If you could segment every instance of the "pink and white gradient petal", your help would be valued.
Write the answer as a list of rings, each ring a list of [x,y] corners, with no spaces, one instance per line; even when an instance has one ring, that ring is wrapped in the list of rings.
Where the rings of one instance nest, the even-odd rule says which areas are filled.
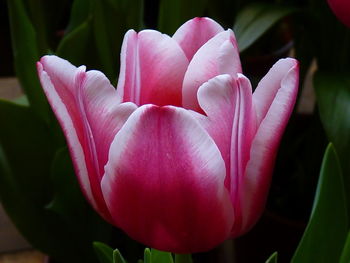
[[[256,222],[263,210],[266,200],[271,178],[274,163],[280,141],[294,106],[297,94],[299,81],[299,67],[297,62],[291,58],[278,63],[267,75],[259,85],[258,95],[253,94],[253,101],[257,117],[262,116],[264,118],[257,122],[258,126],[257,131],[252,143],[250,154],[250,159],[247,165],[246,173],[242,182],[240,189],[240,196],[242,207],[243,223],[239,234],[243,234]],[[263,89],[267,90],[264,98]],[[276,67],[280,67],[278,71]]]
[[[110,216],[104,201],[99,184],[103,175],[104,171],[103,167],[107,161],[109,146],[117,131],[117,130],[136,107],[135,105],[118,105],[115,89],[111,86],[108,80],[102,73],[95,71],[85,72],[85,67],[76,68],[67,61],[55,56],[45,56],[37,64],[40,80],[49,101],[63,129],[70,151],[77,176],[82,187],[84,194],[96,210],[105,218],[110,222]]]
[[[206,129],[208,133],[213,139],[218,147],[225,162],[227,173],[226,181],[229,180],[230,174],[230,151],[232,127],[237,93],[237,82],[233,80],[230,75],[220,75],[211,79],[200,87],[198,91],[198,99],[201,109],[203,110],[207,117],[203,118],[203,115],[194,115],[205,129]]]
[[[229,236],[233,221],[233,210],[228,191],[224,186],[226,172],[224,162],[218,149],[214,142],[204,129],[194,120],[189,112],[183,109],[171,106],[161,107],[150,105],[144,105],[136,110],[130,117],[113,141],[110,151],[109,161],[106,167],[106,174],[102,181],[102,187],[105,199],[115,222],[133,238],[153,248],[179,253],[185,253],[203,251],[209,249],[223,241]]]
[[[206,17],[197,17],[190,20],[183,24],[175,33],[172,38],[179,43],[179,44],[184,51],[189,61],[193,58],[194,55],[201,46],[205,44],[208,40],[224,30],[218,23],[211,19]]]
[[[207,119],[199,118],[200,123],[204,126],[219,148],[225,162],[227,174],[225,184],[230,193],[231,201],[235,210],[235,223],[232,231],[240,225],[241,219],[240,204],[236,201],[240,199],[237,194],[249,157],[251,142],[255,132],[255,120],[254,113],[252,109],[252,89],[249,80],[240,73],[236,79],[228,75],[220,75],[210,80],[201,86],[198,92],[198,99],[201,107],[208,117]]]
[[[295,59],[291,58],[284,58],[286,59],[281,59],[276,62],[266,75],[262,78],[254,92],[253,96],[254,106],[256,111],[257,119],[257,125],[260,125],[261,121],[263,120],[269,109],[271,104],[275,97],[277,92],[281,87],[281,82],[284,77],[289,70],[297,65],[299,63]]]
[[[184,78],[182,94],[183,94],[183,107],[197,111],[200,111],[200,107],[197,98],[197,92],[199,87],[204,83],[215,76],[227,73],[235,77],[236,74],[241,72],[241,67],[237,45],[234,34],[231,29],[220,33],[213,37],[200,48],[194,56],[189,65]]]
[[[180,46],[170,37],[157,31],[151,30],[144,30],[138,33],[130,29],[126,34],[123,42],[121,56],[121,67],[117,90],[120,98],[125,102],[129,101],[139,105],[148,104],[181,106],[182,98],[182,82],[189,62]]]

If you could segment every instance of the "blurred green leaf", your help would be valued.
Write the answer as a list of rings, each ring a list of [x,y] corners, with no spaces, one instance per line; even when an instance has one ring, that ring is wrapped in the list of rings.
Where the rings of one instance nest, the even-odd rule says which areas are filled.
[[[313,46],[312,54],[317,60],[318,69],[335,72],[336,73],[349,71],[350,67],[350,30],[338,20],[332,11],[327,1],[309,0],[307,8],[305,13],[304,20],[299,22],[304,28],[308,38],[311,42],[312,48]]]
[[[131,28],[137,30],[142,27],[143,11],[143,0],[130,1],[122,0],[93,0],[93,20],[94,40],[96,48],[97,57],[99,58],[100,68],[112,82],[117,78],[120,52],[120,49],[124,34]]]
[[[53,151],[45,124],[34,114],[29,107],[22,106],[6,101],[0,101],[0,121],[2,124],[0,131],[0,143],[2,149],[0,171],[0,194],[3,205],[8,214],[19,230],[33,246],[41,249],[48,253],[50,249],[47,241],[52,237],[47,229],[48,225],[47,218],[47,212],[45,212],[44,207],[50,199],[51,185],[49,175],[51,160],[53,157]]]
[[[144,0],[135,0],[131,1],[127,0],[102,0],[105,2],[105,6],[108,7],[112,8],[112,12],[117,13],[124,21],[126,31],[127,30],[131,28],[137,31],[138,31],[144,28],[143,20],[144,6]],[[111,29],[116,27],[115,26],[117,25],[111,25]],[[124,31],[123,34],[124,36]]]
[[[116,63],[118,61],[114,51],[112,50],[117,48],[112,46],[113,45],[112,36],[108,33],[112,33],[108,30],[110,22],[115,27],[116,24],[114,23],[115,19],[109,19],[108,13],[108,9],[110,9],[106,4],[107,2],[103,0],[94,0],[94,18],[93,22],[94,30],[94,38],[97,50],[97,54],[101,63],[102,68],[101,69],[107,77],[112,80],[117,77],[117,68]],[[118,32],[118,26],[113,33],[122,36],[122,32]],[[118,16],[115,13],[114,16]]]
[[[25,8],[27,12],[29,18],[36,32],[36,38],[40,57],[46,54],[55,47],[56,47],[56,43],[62,31],[62,22],[65,22],[64,19],[69,8],[71,4],[71,0],[50,1],[44,0],[22,0]]]
[[[57,55],[68,60],[73,64],[77,66],[84,64],[88,64],[93,56],[90,55],[94,53],[94,48],[92,44],[93,40],[92,17],[92,5],[91,0],[75,0],[72,7],[70,19],[69,24],[66,30],[65,35],[59,44],[56,51]]]
[[[348,232],[347,238],[341,255],[339,263],[349,263],[350,261],[350,232]]]
[[[340,257],[342,248],[345,241],[348,228],[348,221],[345,196],[342,174],[338,158],[334,148],[331,143],[327,148],[322,165],[313,208],[308,225],[301,240],[291,262],[294,263],[312,262],[329,263],[338,262]]]
[[[12,42],[15,67],[17,76],[27,96],[31,106],[38,116],[47,121],[49,120],[49,116],[48,103],[39,83],[36,70],[36,63],[39,59],[38,45],[36,39],[36,33],[28,16],[21,0],[7,0],[10,21]]]
[[[48,209],[58,214],[70,228],[74,229],[74,233],[80,240],[81,245],[85,246],[85,250],[89,249],[92,241],[97,240],[108,241],[111,235],[112,227],[108,224],[95,212],[82,195],[77,179],[75,175],[73,166],[67,146],[57,150],[57,151],[52,162],[51,175],[54,193],[53,200],[45,207]],[[92,258],[92,251],[88,250],[85,254]]]
[[[28,16],[35,30],[36,34],[35,33],[38,48],[39,54],[40,55],[47,52],[49,49],[48,42],[49,26],[49,22],[46,16],[47,13],[45,9],[45,0],[27,0],[25,1],[24,2],[24,6],[27,12],[28,12]]]
[[[155,249],[152,249],[151,252],[151,263],[173,263],[173,258],[171,253],[167,252],[160,251]]]
[[[331,73],[318,71],[314,78],[314,83],[321,121],[325,130],[329,140],[333,143],[336,150],[339,155],[339,157],[344,174],[344,183],[346,190],[348,210],[350,214],[350,163],[349,161],[350,151],[350,79],[349,74]]]
[[[295,11],[296,9],[294,8],[265,3],[254,3],[249,5],[242,10],[238,13],[237,18],[235,22],[234,29],[240,51],[242,52],[252,45],[258,39],[269,29],[281,19],[285,17]]]
[[[92,40],[91,20],[89,17],[87,20],[78,26],[65,36],[60,43],[57,49],[56,54],[59,56],[68,60],[73,64],[77,66],[81,65],[83,61],[90,60],[87,57],[91,49],[90,43]]]
[[[277,252],[275,252],[267,259],[266,263],[277,263],[278,256]]]
[[[96,262],[91,247],[91,241],[96,240],[108,241],[111,228],[86,204],[75,209],[81,213],[77,214],[70,205],[76,204],[76,200],[67,197],[75,198],[75,194],[80,194],[78,187],[74,188],[72,182],[67,176],[71,176],[75,181],[67,151],[64,156],[62,151],[55,156],[52,137],[47,124],[34,113],[31,108],[6,101],[0,101],[0,121],[2,125],[0,132],[0,199],[7,213],[23,236],[36,248],[48,254],[61,263]],[[60,198],[60,211],[64,211],[65,217],[55,211],[46,208],[53,196],[53,189],[58,190],[57,194],[66,195],[69,189],[76,192]],[[55,165],[59,164],[63,166],[54,168],[54,180],[51,180],[52,164],[55,157]],[[75,220],[70,220],[73,216],[69,212],[76,215]],[[69,160],[68,164],[63,160]]]
[[[23,95],[13,100],[14,103],[24,106],[29,106],[29,102],[28,99],[26,95]]]
[[[86,22],[91,15],[92,9],[92,5],[91,0],[75,0],[72,5],[70,18],[69,23],[65,31],[65,35],[67,36],[69,34],[77,28],[82,24]]]
[[[191,254],[175,254],[175,263],[190,263],[194,262],[192,260]]]
[[[115,249],[113,252],[113,263],[127,263],[123,257],[118,249]]]
[[[75,0],[73,6],[69,23],[65,36],[60,43],[57,49],[56,54],[68,60],[75,65],[85,64],[90,68],[101,70],[112,82],[116,80],[118,71],[120,49],[124,34],[129,28],[133,28],[137,30],[142,27],[143,9],[142,10],[143,0],[130,1],[122,0]]]
[[[144,263],[151,263],[151,250],[149,248],[145,248],[144,253]]]
[[[174,34],[177,29],[184,23],[188,20],[196,17],[200,17],[205,16],[205,11],[208,5],[208,0],[194,0],[190,1],[184,0],[173,1],[165,0],[160,0],[159,11],[158,24],[158,28],[160,32],[166,33],[170,35]]]
[[[93,245],[95,252],[100,263],[113,263],[113,249],[105,244],[100,242],[94,242]]]

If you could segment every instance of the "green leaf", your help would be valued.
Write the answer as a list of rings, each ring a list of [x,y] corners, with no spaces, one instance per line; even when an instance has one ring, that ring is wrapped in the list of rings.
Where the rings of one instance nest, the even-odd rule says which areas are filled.
[[[63,38],[58,47],[56,53],[59,56],[64,58],[68,60],[73,64],[77,65],[81,65],[84,60],[86,64],[86,56],[89,52],[89,47],[88,43],[92,41],[92,37],[91,18],[89,18],[81,24],[75,28]]]
[[[350,261],[350,232],[348,232],[347,238],[341,255],[339,263],[349,263]]]
[[[349,73],[344,74],[323,72],[320,71],[315,74],[314,81],[314,86],[316,93],[320,117],[328,138],[333,144],[338,154],[343,171],[345,191],[347,197],[348,213],[350,213],[350,163],[349,161],[350,151],[350,80]]]
[[[83,197],[80,192],[79,186],[75,177],[73,168],[66,146],[57,151],[55,155],[52,163],[51,174],[52,181],[54,185],[54,198],[46,207],[51,210],[62,216],[67,221],[75,221],[80,219],[79,217],[84,213],[84,209],[85,201]]]
[[[46,221],[48,215],[44,208],[51,197],[51,185],[49,175],[50,167],[54,152],[51,146],[51,138],[48,136],[46,124],[36,116],[29,107],[22,106],[6,101],[0,101],[0,121],[2,124],[0,131],[1,158],[0,169],[0,198],[6,211],[19,230],[32,245],[46,252],[50,251],[47,240],[52,240],[53,236],[47,230],[49,222]]]
[[[66,35],[67,35],[73,31],[81,25],[87,21],[91,13],[91,0],[75,0],[73,3],[71,10],[70,20],[66,30]]]
[[[175,263],[190,263],[194,262],[192,260],[191,254],[175,254]]]
[[[14,103],[24,106],[29,106],[29,102],[28,99],[26,95],[23,95],[13,100]]]
[[[123,257],[118,249],[115,249],[113,252],[113,263],[127,263]]]
[[[77,178],[76,178],[72,162],[67,147],[63,147],[57,150],[53,159],[51,169],[51,177],[54,193],[53,200],[45,207],[60,215],[65,221],[73,226],[77,231],[81,231],[80,236],[89,239],[99,239],[110,235],[108,233],[111,229],[92,209],[83,196],[80,189]],[[89,223],[95,226],[93,228],[89,227]]]
[[[44,7],[44,2],[41,0],[26,0],[25,3],[27,8],[26,9],[28,13],[28,16],[36,32],[36,41],[37,39],[39,53],[45,52],[49,49],[48,46],[48,30],[47,26],[48,22],[45,16],[46,14]]]
[[[266,263],[277,263],[278,255],[278,254],[279,253],[275,252],[267,259]]]
[[[93,26],[94,38],[99,64],[99,69],[101,69],[111,81],[114,81],[117,77],[121,43],[124,35],[128,29],[132,28],[137,30],[141,28],[143,13],[143,1],[141,0],[130,1],[126,0],[93,0]]]
[[[280,6],[275,4],[259,3],[254,3],[249,5],[239,12],[234,26],[234,30],[240,51],[242,52],[252,45],[255,41],[259,39],[265,32],[278,22],[279,20],[295,11],[295,8]]]
[[[96,62],[98,59],[96,55],[96,48],[94,45],[93,18],[93,0],[75,0],[72,7],[70,19],[65,35],[59,44],[56,51],[57,55],[66,59],[76,66],[85,65],[91,68],[99,69]]]
[[[174,34],[177,29],[184,23],[188,20],[194,17],[200,17],[205,16],[205,11],[208,4],[208,0],[194,0],[190,1],[186,0],[171,1],[167,0],[161,0],[159,8],[158,27],[159,31],[170,35]]]
[[[116,47],[112,47],[112,38],[109,34],[108,29],[110,22],[115,26],[115,22],[114,24],[111,20],[106,19],[106,8],[109,8],[105,4],[103,0],[94,0],[94,17],[93,24],[95,37],[94,38],[97,50],[97,52],[102,68],[101,68],[104,73],[110,79],[116,78],[117,72],[116,64],[118,60],[113,54],[115,52],[111,51]]]
[[[38,80],[36,68],[36,63],[39,59],[39,55],[38,46],[36,38],[36,33],[28,16],[21,0],[7,0],[10,23],[15,68],[17,76],[19,79],[21,86],[24,90],[32,107],[36,114],[46,121],[49,121],[49,116],[48,103]]]
[[[313,207],[309,222],[291,262],[293,263],[320,262],[328,263],[338,262],[340,258],[342,247],[343,247],[348,229],[348,222],[346,204],[343,180],[338,158],[332,143],[327,148],[322,165],[318,184]]]
[[[144,253],[144,263],[151,263],[151,250],[149,248],[145,248]]]
[[[113,263],[113,249],[105,244],[100,242],[93,242],[93,246],[98,259],[100,263]]]
[[[6,101],[0,100],[0,122],[2,126],[0,130],[0,199],[7,213],[22,235],[30,242],[32,246],[48,254],[59,262],[72,263],[85,262],[96,262],[91,247],[92,240],[105,240],[109,238],[110,228],[90,207],[86,202],[83,206],[75,207],[78,212],[68,205],[77,204],[75,200],[71,199],[59,198],[61,211],[65,211],[65,216],[58,212],[46,208],[47,204],[51,202],[54,190],[58,190],[58,194],[68,194],[67,188],[80,194],[78,187],[74,189],[70,180],[65,176],[70,176],[75,180],[68,154],[55,154],[56,150],[53,146],[53,141],[47,124],[33,112],[31,108]],[[62,164],[62,168],[56,167],[54,170],[55,174],[51,179],[52,165],[54,159],[55,165]],[[76,194],[70,193],[68,197],[72,197]],[[68,164],[63,160],[69,160]],[[72,214],[66,213],[69,210]],[[84,200],[81,196],[79,200]]]
[[[155,249],[152,249],[151,252],[151,263],[173,263],[173,258],[171,253],[167,252],[160,251]]]

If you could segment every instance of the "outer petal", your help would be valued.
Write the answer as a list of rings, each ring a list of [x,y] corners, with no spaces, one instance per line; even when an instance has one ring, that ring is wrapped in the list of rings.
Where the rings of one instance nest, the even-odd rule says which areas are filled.
[[[273,66],[262,80],[261,80],[253,94],[253,99],[257,117],[257,124],[259,125],[266,115],[272,103],[275,98],[276,94],[281,87],[281,82],[284,77],[289,70],[297,65],[297,60],[290,58],[281,59]]]
[[[230,169],[230,149],[232,128],[237,92],[237,82],[233,80],[231,76],[227,75],[220,75],[211,79],[200,87],[198,91],[198,100],[202,110],[204,111],[208,118],[203,118],[202,115],[198,115],[199,120],[214,140],[220,151],[225,162],[227,170]],[[229,177],[229,170],[226,175]]]
[[[241,74],[238,74],[238,78],[234,79],[228,75],[221,75],[214,78],[201,86],[198,92],[198,99],[201,106],[209,118],[204,123],[205,127],[218,146],[225,161],[227,169],[226,186],[230,191],[231,200],[235,210],[235,223],[232,231],[240,227],[241,221],[241,210],[239,200],[238,191],[244,176],[246,165],[250,157],[250,149],[252,138],[255,133],[256,126],[252,104],[252,90],[249,80]]]
[[[216,35],[224,30],[218,23],[211,19],[206,17],[196,17],[196,18],[189,20],[178,29],[173,36],[173,39],[176,40],[184,51],[189,61],[190,61],[199,48],[203,45],[210,39]]]
[[[250,154],[250,159],[247,165],[246,174],[241,189],[241,197],[243,220],[243,224],[240,233],[247,231],[256,221],[260,215],[264,207],[270,182],[275,158],[281,137],[291,114],[295,103],[297,93],[299,77],[297,61],[290,59],[286,61],[293,66],[284,68],[284,72],[281,70],[276,72],[276,68],[281,62],[274,67],[261,82],[259,86],[259,93],[262,92],[263,87],[267,90],[266,97],[271,95],[269,88],[278,86],[274,90],[273,99],[269,105],[262,108],[261,103],[254,104],[257,112],[257,116],[264,116],[260,123],[256,134],[252,143]],[[271,100],[260,96],[260,99],[266,102]],[[272,77],[271,74],[279,74],[279,77]],[[265,115],[264,113],[266,108],[268,109]],[[264,110],[263,114],[258,110]],[[280,79],[279,85],[277,79]]]
[[[147,245],[157,249],[179,253],[185,253],[203,251],[213,248],[228,237],[233,221],[233,214],[228,192],[224,186],[225,172],[224,162],[216,145],[201,126],[196,122],[186,110],[169,106],[165,107],[159,107],[151,105],[145,105],[134,112],[120,131],[113,142],[110,151],[109,161],[106,167],[106,174],[102,181],[102,188],[106,202],[117,225],[125,231],[133,238]]]
[[[183,93],[183,107],[199,111],[200,109],[197,99],[197,92],[199,87],[208,80],[220,74],[229,74],[235,77],[237,73],[241,72],[241,67],[237,45],[234,35],[231,29],[218,34],[201,47],[194,56],[189,65],[184,78],[182,95]]]
[[[105,204],[100,187],[100,182],[104,172],[103,168],[107,161],[109,148],[111,141],[126,119],[137,106],[130,104],[118,104],[115,90],[110,84],[107,78],[101,73],[97,71],[93,71],[85,72],[85,68],[76,68],[68,62],[55,56],[44,56],[38,64],[38,70],[41,83],[52,107],[64,131],[70,150],[72,158],[78,178],[84,193],[95,209],[99,211],[107,220],[111,220]]]
[[[121,67],[117,90],[119,95],[123,101],[130,101],[140,105],[150,103],[158,105],[181,105],[182,97],[181,91],[183,78],[188,65],[188,60],[180,47],[175,40],[166,35],[153,30],[145,30],[138,33],[132,30],[126,33],[122,47],[121,58]]]

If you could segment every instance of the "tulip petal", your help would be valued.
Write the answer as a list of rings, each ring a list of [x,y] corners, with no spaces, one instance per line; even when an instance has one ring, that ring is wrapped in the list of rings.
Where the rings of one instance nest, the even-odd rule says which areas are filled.
[[[198,91],[198,100],[201,107],[207,116],[207,118],[203,118],[199,113],[196,117],[207,131],[211,137],[212,137],[219,149],[225,162],[227,169],[227,176],[226,180],[229,180],[230,172],[229,174],[230,164],[230,149],[232,129],[237,92],[237,82],[232,80],[232,77],[228,75],[220,75],[211,79],[200,87]]]
[[[253,97],[254,105],[256,110],[257,122],[258,126],[264,118],[268,111],[272,102],[275,98],[277,92],[281,87],[281,82],[284,77],[289,70],[297,65],[297,60],[290,58],[281,59],[274,65],[260,82],[254,92]]]
[[[210,80],[201,86],[198,92],[198,98],[200,105],[208,117],[203,125],[214,140],[220,150],[226,165],[227,171],[227,175],[225,183],[230,192],[231,200],[235,210],[235,223],[234,228],[239,227],[241,220],[241,212],[239,200],[237,195],[239,187],[244,176],[246,166],[250,156],[250,148],[252,139],[255,132],[255,121],[252,103],[252,89],[249,80],[241,74],[237,74],[239,78],[235,79],[228,75],[220,75]]]
[[[204,251],[217,245],[228,237],[233,223],[233,213],[228,191],[224,186],[225,174],[225,164],[215,143],[203,128],[194,120],[189,112],[183,109],[170,106],[160,107],[152,105],[145,105],[136,110],[129,118],[114,140],[111,146],[109,160],[106,166],[106,173],[102,181],[102,187],[105,199],[113,218],[118,226],[124,230],[131,237],[149,246],[160,250],[181,253]]]
[[[189,61],[191,60],[199,48],[203,45],[210,39],[216,35],[224,30],[218,23],[211,19],[206,17],[197,17],[188,21],[179,28],[175,33],[172,38],[178,42],[181,47],[184,51]]]
[[[118,102],[115,89],[110,84],[107,78],[101,73],[97,71],[93,71],[85,72],[85,67],[76,68],[67,61],[54,56],[45,56],[37,64],[39,75],[43,88],[54,111],[62,127],[67,140],[75,169],[77,175],[84,194],[96,210],[100,212],[103,217],[110,221],[110,215],[104,202],[101,190],[99,185],[104,172],[104,166],[107,161],[110,144],[115,135],[127,118],[136,107],[134,104],[118,104]]]
[[[182,82],[189,62],[180,46],[173,39],[166,35],[153,30],[145,30],[138,33],[130,29],[125,35],[122,47],[121,58],[121,67],[117,90],[119,96],[124,101],[130,101],[140,105],[151,103],[157,105],[172,105],[181,106],[182,98]]]
[[[200,48],[194,56],[189,65],[184,78],[182,95],[183,93],[183,107],[197,111],[201,111],[197,99],[197,92],[199,87],[208,80],[220,74],[229,74],[236,78],[236,74],[241,72],[241,67],[237,45],[234,34],[233,34],[232,30],[227,30],[216,35]]]
[[[247,165],[246,174],[240,188],[241,202],[242,206],[243,222],[240,235],[247,230],[256,222],[264,207],[270,183],[273,166],[278,147],[283,133],[293,109],[296,98],[299,80],[298,63],[292,59],[280,61],[273,67],[264,79],[260,82],[258,93],[253,101],[255,107],[257,118],[264,118],[257,122],[259,126],[252,143],[250,154],[250,159]],[[263,98],[263,89],[266,89],[266,94],[267,98]],[[262,101],[257,101],[258,97]],[[262,102],[266,103],[265,106]]]

